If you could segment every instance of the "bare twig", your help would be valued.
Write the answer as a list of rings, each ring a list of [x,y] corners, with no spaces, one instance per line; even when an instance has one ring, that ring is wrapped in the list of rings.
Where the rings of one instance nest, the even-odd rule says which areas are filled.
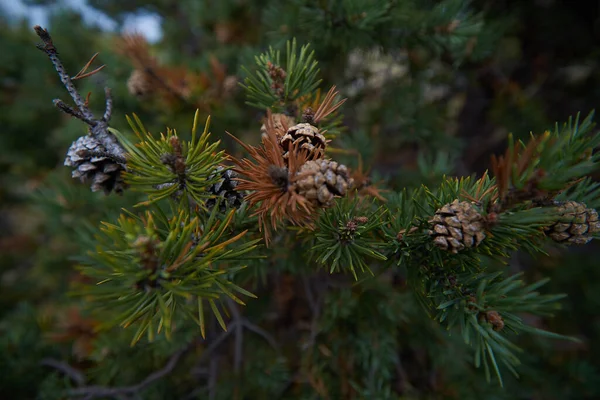
[[[40,365],[47,366],[53,368],[61,372],[65,375],[69,377],[78,386],[83,386],[86,380],[85,375],[80,371],[71,366],[65,362],[53,359],[47,358],[41,360]]]
[[[106,98],[106,108],[103,119],[96,119],[88,107],[87,100],[84,100],[73,84],[72,78],[68,74],[58,56],[58,52],[48,31],[37,25],[33,28],[42,41],[37,47],[48,55],[63,84],[69,93],[75,104],[77,111],[70,107],[60,100],[54,100],[55,105],[64,112],[81,120],[89,126],[90,134],[98,140],[103,146],[107,153],[111,154],[118,159],[125,159],[126,151],[117,140],[114,135],[108,131],[108,125],[112,112],[112,101],[109,88],[105,89]],[[84,73],[95,57],[95,55],[75,78],[80,78],[98,72],[98,70],[88,74]]]
[[[244,325],[241,320],[242,318],[239,310],[233,300],[227,299],[228,304],[232,314],[233,320],[236,324],[235,336],[234,357],[234,372],[237,376],[241,371],[243,355],[243,333]]]
[[[318,324],[321,313],[321,303],[323,296],[323,290],[317,290],[317,294],[316,299],[313,293],[312,289],[309,282],[307,278],[305,281],[305,289],[307,298],[309,302],[312,313],[312,317],[310,327],[310,334],[309,338],[307,342],[303,344],[303,348],[307,349],[311,348],[314,344],[316,340],[318,333]]]
[[[216,395],[216,388],[218,373],[218,358],[216,357],[211,360],[209,368],[208,391],[208,400],[214,400]]]
[[[309,306],[310,307],[313,314],[316,312],[317,306],[318,306],[311,288],[310,285],[309,277],[303,276],[302,278],[305,290],[305,291]]]
[[[70,115],[84,122],[89,125],[93,125],[93,121],[90,120],[85,117],[80,111],[76,110],[68,105],[66,103],[59,99],[54,99],[53,102],[55,106],[65,113]]]
[[[205,362],[212,354],[221,344],[233,331],[237,324],[236,322],[231,322],[227,327],[227,331],[223,331],[215,340],[211,342],[209,346],[204,350],[199,358],[196,363],[196,366],[192,372],[196,372],[200,370],[198,366]]]
[[[38,49],[42,50],[47,54],[55,68],[63,84],[71,96],[76,105],[84,116],[89,120],[93,120],[93,115],[85,105],[84,101],[72,82],[63,65],[58,56],[57,50],[47,30],[38,25],[33,28],[42,41],[42,43],[37,45]]]
[[[144,380],[137,384],[130,386],[112,388],[100,386],[90,386],[73,389],[69,391],[69,396],[80,397],[89,400],[106,397],[111,398],[124,398],[127,396],[133,396],[153,383],[169,374],[174,370],[182,356],[191,350],[196,344],[195,340],[194,342],[173,354],[163,368],[148,375]]]
[[[261,328],[257,325],[252,323],[249,320],[245,319],[242,322],[245,328],[263,337],[275,350],[280,351],[280,346],[273,337],[268,332]]]

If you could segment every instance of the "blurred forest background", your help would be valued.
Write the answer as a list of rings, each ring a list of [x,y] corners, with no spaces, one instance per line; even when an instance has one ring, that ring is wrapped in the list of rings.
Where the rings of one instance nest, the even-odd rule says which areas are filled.
[[[363,1],[293,1],[89,0],[87,4],[113,23],[114,31],[106,31],[90,23],[76,10],[53,8],[47,24],[69,73],[74,74],[98,51],[96,65],[105,64],[103,71],[78,83],[82,93],[89,93],[92,109],[103,110],[103,86],[112,87],[115,104],[112,126],[127,132],[125,115],[138,114],[152,133],[163,131],[167,125],[187,132],[196,107],[203,117],[211,114],[213,133],[231,153],[239,150],[223,132],[231,132],[253,144],[259,141],[262,112],[246,105],[243,90],[236,84],[245,76],[241,66],[254,67],[254,56],[270,46],[280,48],[292,37],[315,48],[325,88],[335,84],[348,101],[343,108],[346,131],[341,137],[341,159],[349,165],[370,170],[373,180],[393,189],[438,182],[443,175],[468,175],[486,170],[490,155],[504,152],[508,132],[523,139],[532,131],[539,133],[579,112],[585,115],[600,103],[600,3],[563,0],[507,0],[371,2]],[[167,343],[129,347],[128,339],[95,333],[95,322],[80,311],[79,303],[64,294],[79,277],[74,268],[82,248],[82,231],[116,217],[121,207],[134,205],[135,194],[104,196],[71,179],[69,169],[62,166],[67,148],[87,127],[53,108],[52,99],[68,97],[46,56],[35,48],[34,20],[19,19],[0,7],[0,310],[0,399],[60,398],[60,389],[71,383],[52,366],[52,360],[65,360],[90,375],[95,383],[115,385],[135,383],[160,366],[173,347]],[[511,271],[524,271],[531,279],[549,276],[552,280],[545,290],[569,294],[554,319],[530,321],[535,325],[581,339],[581,343],[525,339],[521,380],[508,379],[506,390],[488,384],[477,369],[451,366],[463,342],[443,335],[401,288],[390,324],[399,327],[399,347],[404,366],[402,398],[600,399],[600,273],[597,243],[585,247],[553,252],[535,260],[521,253],[510,260]],[[160,36],[154,44],[124,38],[117,32],[130,17],[146,13],[154,14],[160,22]],[[258,388],[282,384],[290,373],[276,358],[264,357],[270,372],[256,377]],[[408,3],[405,26],[387,26],[385,6]],[[175,377],[160,387],[156,398],[183,398],[181,382]],[[383,329],[356,322],[356,303],[345,314],[330,317],[355,329]],[[159,70],[166,86],[134,77],[149,61]],[[270,300],[285,308],[289,289],[281,286]],[[251,365],[248,375],[268,368]],[[292,313],[279,329],[295,323]],[[47,5],[53,1],[29,0],[29,4]],[[368,398],[395,398],[374,394]],[[262,398],[249,392],[246,398]]]

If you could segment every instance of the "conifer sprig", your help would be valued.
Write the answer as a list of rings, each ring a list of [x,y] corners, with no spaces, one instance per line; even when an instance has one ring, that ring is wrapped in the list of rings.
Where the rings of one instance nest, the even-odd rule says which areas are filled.
[[[253,74],[244,67],[247,76],[241,85],[246,91],[248,99],[247,103],[262,110],[269,109],[276,111],[281,111],[285,108],[294,104],[296,100],[310,93],[317,88],[321,81],[317,79],[319,71],[317,62],[314,58],[314,51],[309,51],[309,45],[303,45],[298,53],[296,40],[294,39],[286,44],[285,64],[282,64],[280,51],[272,48],[267,52],[256,57],[257,71]]]
[[[219,141],[213,143],[209,142],[210,135],[209,131],[210,117],[205,124],[204,131],[198,136],[197,132],[199,115],[198,110],[194,117],[190,141],[184,141],[179,138],[175,130],[167,129],[166,135],[161,133],[160,137],[156,138],[149,133],[136,115],[127,119],[140,142],[135,143],[121,133],[115,130],[111,130],[119,139],[128,152],[127,162],[128,170],[124,176],[125,180],[134,189],[140,190],[148,195],[149,200],[141,204],[147,204],[171,197],[178,199],[188,196],[202,209],[206,200],[214,196],[207,189],[219,180],[219,175],[214,173],[218,165],[224,161],[224,150],[218,150]]]
[[[527,326],[519,316],[520,312],[541,316],[551,316],[553,312],[560,308],[558,302],[565,295],[542,295],[537,290],[549,281],[544,280],[528,285],[520,279],[523,274],[517,274],[507,278],[502,278],[502,272],[492,274],[469,274],[445,275],[441,280],[437,280],[429,297],[434,302],[437,312],[434,318],[451,330],[457,327],[466,344],[471,345],[474,351],[474,363],[476,367],[483,366],[488,382],[494,374],[501,385],[503,385],[501,367],[505,367],[518,378],[516,368],[520,363],[517,354],[523,351],[510,340],[510,335],[528,332],[547,337],[574,340],[567,337]]]
[[[311,250],[311,255],[317,263],[326,267],[330,273],[341,271],[349,271],[358,281],[358,275],[366,273],[373,274],[369,265],[373,260],[384,261],[388,258],[380,252],[382,245],[380,238],[380,228],[385,222],[384,216],[386,211],[382,206],[373,210],[373,204],[368,204],[366,200],[358,197],[346,197],[337,201],[333,207],[321,211],[316,221],[316,228],[313,236],[314,240]]]
[[[86,286],[77,292],[86,297],[96,308],[106,311],[103,328],[119,325],[125,328],[135,324],[137,328],[131,343],[137,342],[145,332],[151,341],[155,334],[164,331],[168,338],[179,317],[187,317],[197,322],[203,335],[205,330],[204,303],[206,301],[222,327],[226,327],[217,305],[225,296],[239,303],[244,304],[237,294],[253,297],[249,292],[231,282],[230,277],[242,268],[236,262],[247,259],[249,254],[256,246],[257,240],[238,242],[245,234],[246,230],[230,238],[225,237],[226,230],[233,217],[233,210],[221,222],[217,218],[217,209],[214,208],[210,218],[202,223],[196,218],[192,218],[183,211],[169,219],[159,210],[148,211],[141,217],[131,213],[121,215],[116,224],[104,223],[97,238],[97,247],[82,260],[81,273],[93,280],[94,286]]]
[[[521,141],[515,143],[513,137],[509,135],[509,143],[505,155],[498,157],[492,156],[492,169],[497,182],[499,199],[498,210],[505,210],[520,204],[531,201],[539,203],[551,200],[560,192],[595,170],[600,157],[599,153],[593,153],[593,149],[600,145],[600,132],[593,132],[594,125],[593,120],[593,111],[580,123],[578,114],[575,119],[570,118],[561,128],[557,123],[553,131],[547,131],[537,136],[532,135],[527,145]]]

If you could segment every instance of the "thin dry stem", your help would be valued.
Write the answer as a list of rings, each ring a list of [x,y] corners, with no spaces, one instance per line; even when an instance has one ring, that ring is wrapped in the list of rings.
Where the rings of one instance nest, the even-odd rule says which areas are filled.
[[[333,103],[335,99],[339,94],[339,91],[336,91],[336,86],[332,86],[317,109],[314,115],[314,122],[317,124],[323,119],[334,112],[339,108],[345,103],[347,99],[343,99],[338,102],[334,104]]]
[[[82,79],[93,75],[104,69],[106,65],[102,65],[94,70],[86,73],[87,70],[99,54],[97,51],[91,58],[77,74],[73,77],[70,79],[75,80]]]

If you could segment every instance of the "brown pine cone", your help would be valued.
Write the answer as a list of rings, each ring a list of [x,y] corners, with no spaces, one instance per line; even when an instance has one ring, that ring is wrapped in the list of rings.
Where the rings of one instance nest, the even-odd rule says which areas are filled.
[[[127,87],[130,94],[137,97],[142,98],[147,96],[153,93],[154,89],[152,79],[148,74],[141,70],[135,69],[131,74],[127,82]]]
[[[307,150],[309,155],[313,155],[316,157],[322,156],[327,142],[325,137],[319,132],[318,128],[307,123],[300,123],[289,128],[287,132],[281,139],[280,144],[285,151],[284,158],[288,156],[287,152],[291,149],[294,143],[298,143],[298,149],[303,149]]]
[[[586,244],[592,240],[592,235],[600,231],[600,224],[597,211],[593,209],[587,208],[585,204],[573,201],[567,201],[559,206],[558,211],[560,217],[560,221],[546,228],[545,233],[553,240],[560,243],[581,245]]]
[[[456,253],[462,249],[476,247],[482,242],[485,237],[484,224],[484,219],[470,202],[454,200],[452,203],[445,205],[438,210],[430,222],[433,226],[429,233],[433,238],[434,244],[441,249]]]
[[[296,182],[298,193],[306,198],[315,205],[325,207],[330,206],[333,200],[334,196],[345,196],[353,185],[353,181],[349,174],[347,167],[332,160],[319,159],[306,162],[300,169],[298,173],[299,180]]]

